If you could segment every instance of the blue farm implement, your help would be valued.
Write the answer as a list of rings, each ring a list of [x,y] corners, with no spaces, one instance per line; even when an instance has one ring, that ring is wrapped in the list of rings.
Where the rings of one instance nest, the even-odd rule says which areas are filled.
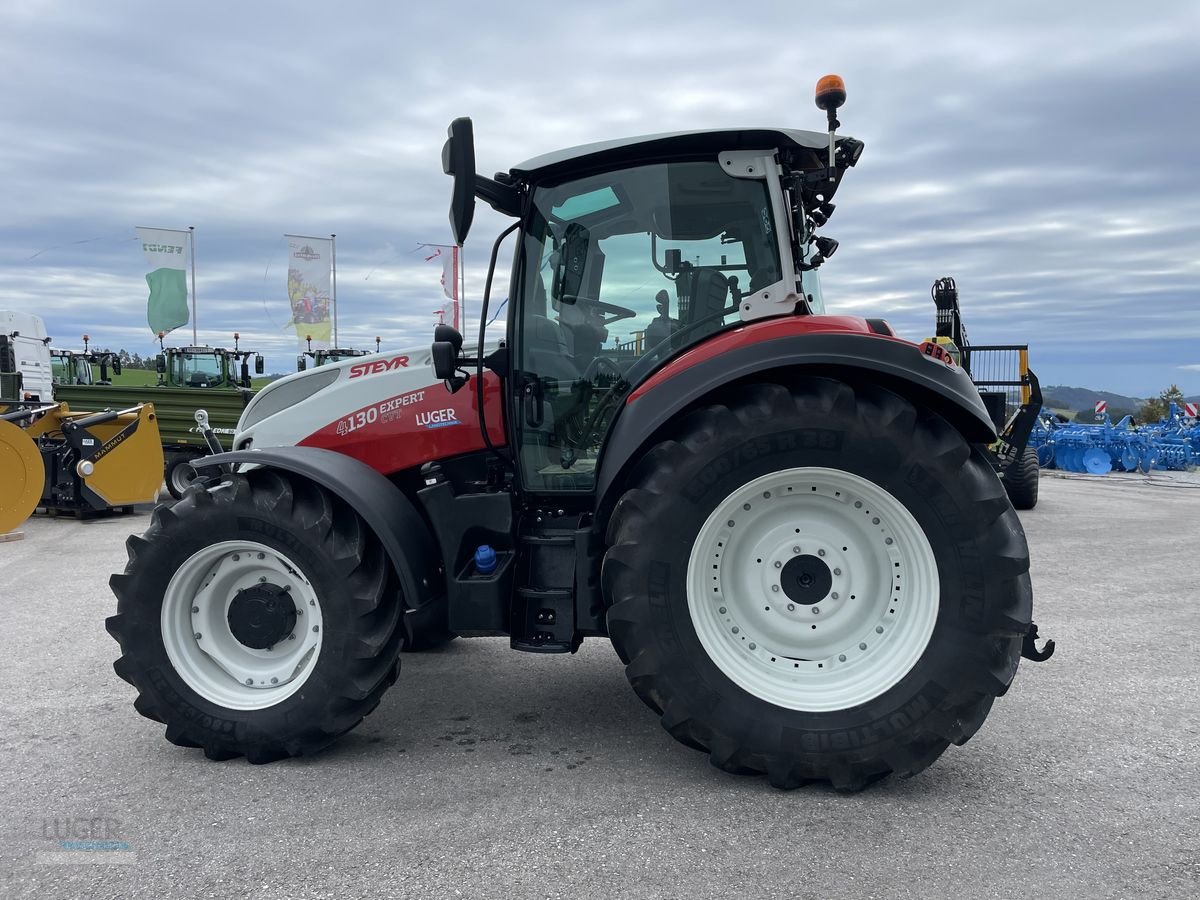
[[[1149,473],[1154,470],[1186,470],[1200,464],[1200,428],[1195,417],[1183,415],[1173,402],[1165,419],[1137,427],[1128,415],[1113,425],[1106,412],[1101,422],[1094,424],[1064,422],[1043,409],[1031,434],[1030,445],[1036,448],[1041,467],[1074,472],[1102,475],[1112,471]]]

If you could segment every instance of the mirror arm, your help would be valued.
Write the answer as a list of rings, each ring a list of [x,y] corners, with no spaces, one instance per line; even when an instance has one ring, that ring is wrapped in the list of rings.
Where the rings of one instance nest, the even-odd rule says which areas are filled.
[[[475,196],[485,201],[495,210],[503,214],[513,217],[519,217],[521,209],[521,196],[519,190],[513,185],[504,184],[499,181],[482,176],[476,175],[474,190]]]
[[[490,257],[480,316],[479,336],[477,348],[476,375],[476,393],[479,427],[486,446],[496,456],[504,462],[512,462],[511,458],[494,446],[488,434],[484,402],[484,383],[483,372],[487,318],[493,281],[499,250],[502,242],[520,226],[520,219],[498,235],[494,243]]]

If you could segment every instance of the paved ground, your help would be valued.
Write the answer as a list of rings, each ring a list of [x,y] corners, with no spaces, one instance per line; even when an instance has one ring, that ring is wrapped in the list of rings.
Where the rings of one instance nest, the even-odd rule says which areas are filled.
[[[1033,551],[1036,619],[1061,647],[1051,663],[1023,668],[979,735],[912,780],[890,779],[859,795],[843,796],[823,788],[778,793],[760,779],[728,776],[670,738],[633,694],[608,643],[590,641],[576,658],[512,654],[502,640],[459,641],[437,654],[406,658],[401,680],[360,728],[318,758],[253,767],[241,760],[218,765],[163,741],[160,727],[134,714],[132,690],[110,669],[116,646],[102,628],[114,605],[106,577],[124,563],[123,537],[146,525],[146,515],[85,523],[39,518],[27,523],[25,541],[0,545],[0,786],[0,896],[6,897],[659,897],[1192,897],[1200,895],[1200,618],[1196,585],[1200,559],[1200,484],[1047,477],[1039,509],[1023,515]],[[127,843],[97,864],[58,862],[56,833]]]

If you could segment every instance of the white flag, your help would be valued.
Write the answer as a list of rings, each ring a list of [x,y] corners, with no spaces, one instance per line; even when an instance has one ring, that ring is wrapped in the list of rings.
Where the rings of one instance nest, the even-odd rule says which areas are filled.
[[[189,322],[188,305],[188,293],[185,275],[188,252],[189,232],[174,230],[137,227],[136,232],[142,247],[147,266],[146,279],[149,289],[147,312],[149,327],[154,334],[166,333]]]

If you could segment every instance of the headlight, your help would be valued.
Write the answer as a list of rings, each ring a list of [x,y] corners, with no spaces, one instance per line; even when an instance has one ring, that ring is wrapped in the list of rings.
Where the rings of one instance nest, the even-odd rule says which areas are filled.
[[[244,411],[238,424],[238,432],[243,431],[279,412],[311,397],[337,380],[340,370],[336,368],[313,370],[311,373],[292,381],[270,385],[258,393]]]

